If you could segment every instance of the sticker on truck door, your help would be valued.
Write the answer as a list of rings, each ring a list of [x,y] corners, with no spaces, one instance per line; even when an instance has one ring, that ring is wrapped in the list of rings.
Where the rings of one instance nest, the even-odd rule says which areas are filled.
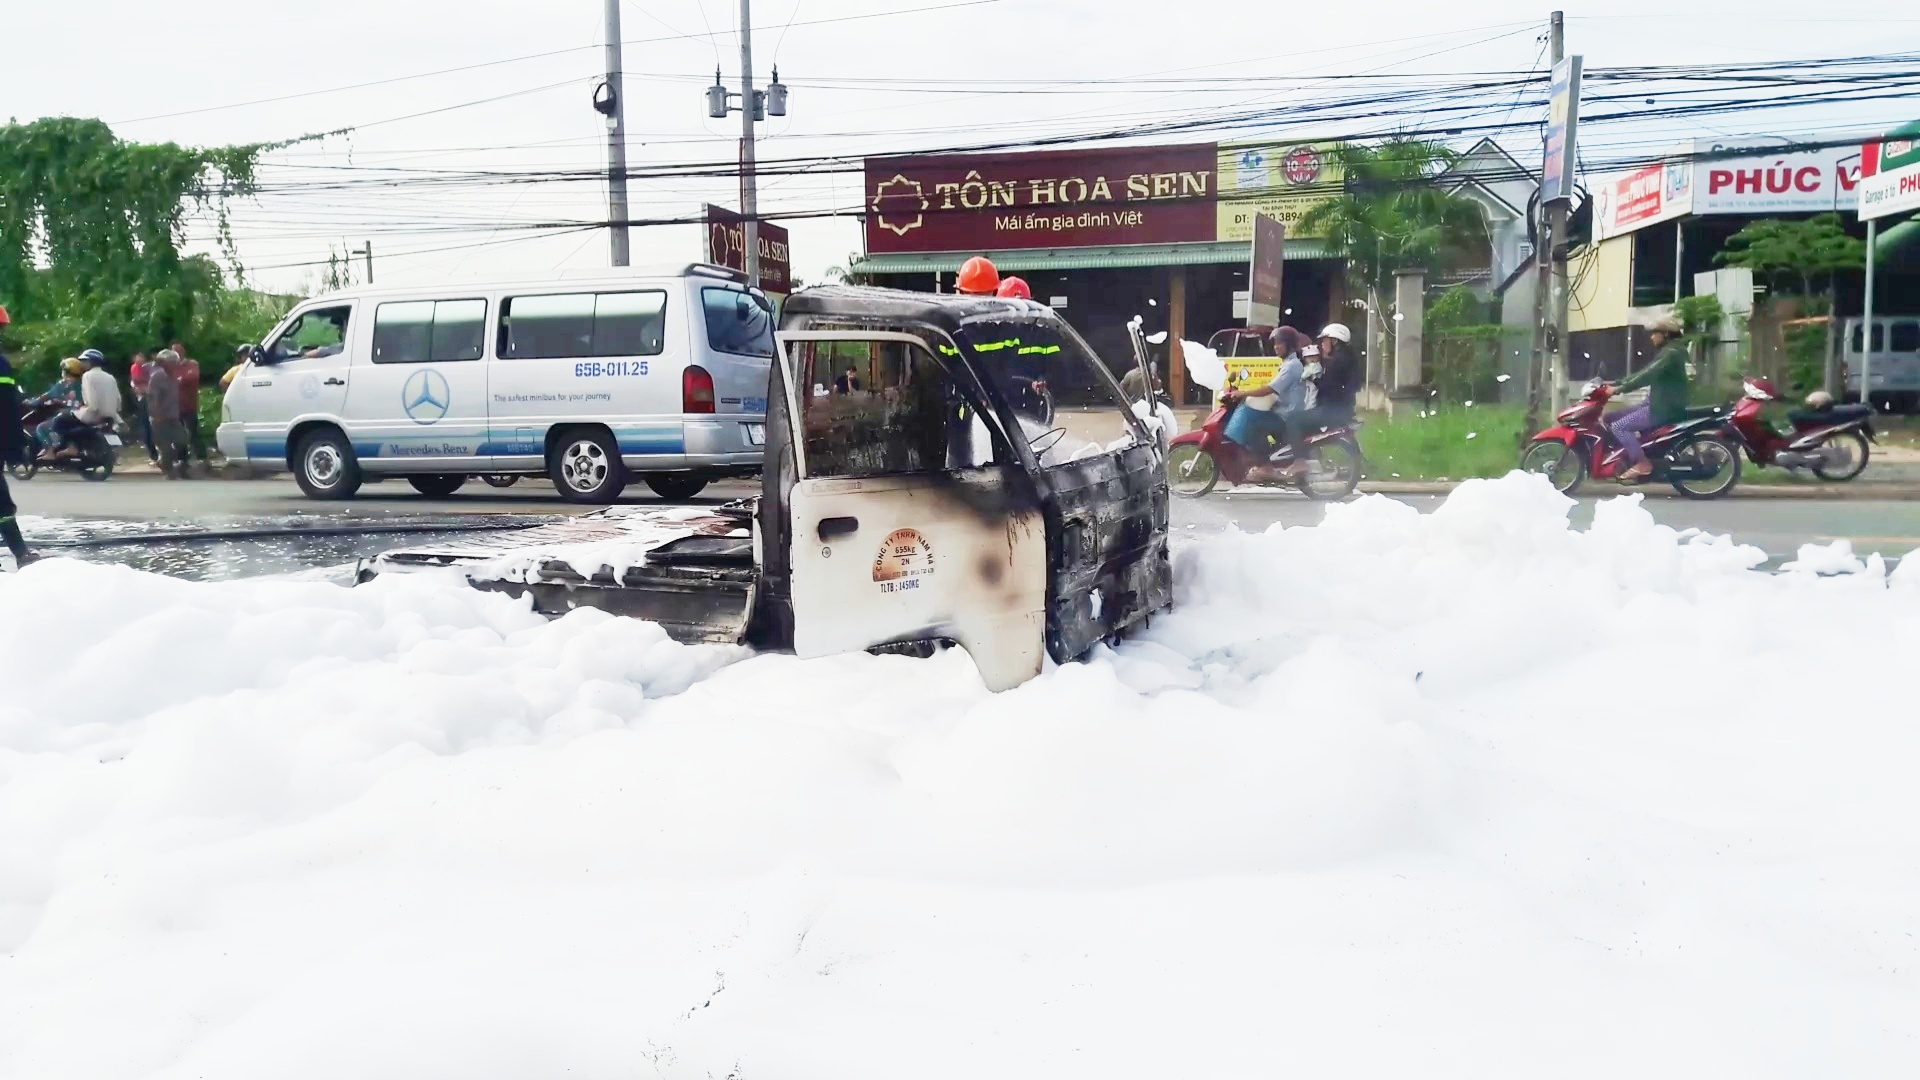
[[[880,584],[882,593],[900,592],[919,588],[921,578],[931,575],[934,569],[934,555],[926,539],[916,530],[910,528],[893,531],[883,542],[873,564],[872,580]]]

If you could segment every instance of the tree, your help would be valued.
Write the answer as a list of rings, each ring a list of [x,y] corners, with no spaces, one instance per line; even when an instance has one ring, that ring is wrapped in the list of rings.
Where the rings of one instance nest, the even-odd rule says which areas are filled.
[[[1865,268],[1865,242],[1847,234],[1838,213],[1823,213],[1804,220],[1763,219],[1752,221],[1726,240],[1725,249],[1714,257],[1719,265],[1749,269],[1766,280],[1770,293],[1801,296],[1807,313],[1829,314],[1832,310],[1836,274]],[[1794,393],[1833,383],[1838,374],[1832,360],[1837,342],[1832,319],[1823,330],[1800,326],[1785,336],[1788,359],[1786,375]],[[1799,288],[1782,288],[1783,281]]]
[[[177,336],[187,341],[233,307],[220,304],[226,274],[212,257],[183,255],[186,219],[194,210],[211,213],[222,254],[236,279],[240,273],[226,214],[229,201],[253,193],[255,161],[278,143],[207,149],[124,142],[99,120],[57,117],[0,126],[0,300],[15,318],[14,334],[31,369],[49,366],[56,357],[94,346],[119,357]]]
[[[1781,279],[1798,280],[1797,296],[1830,302],[1837,272],[1864,268],[1865,242],[1847,234],[1838,213],[1824,213],[1805,220],[1760,219],[1751,222],[1727,239],[1725,249],[1714,258],[1722,266],[1746,268],[1764,277],[1772,292],[1782,292]]]
[[[1334,155],[1346,171],[1342,194],[1306,213],[1299,224],[1302,235],[1324,235],[1332,249],[1347,259],[1354,282],[1367,290],[1372,303],[1392,292],[1394,271],[1420,268],[1431,276],[1478,259],[1487,240],[1486,217],[1477,203],[1442,186],[1438,176],[1459,155],[1439,143],[1398,135],[1374,145],[1345,144]]]

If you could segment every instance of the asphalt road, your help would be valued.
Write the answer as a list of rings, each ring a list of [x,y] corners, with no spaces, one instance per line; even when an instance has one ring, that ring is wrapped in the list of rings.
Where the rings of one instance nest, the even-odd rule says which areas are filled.
[[[289,479],[172,482],[128,476],[96,484],[67,475],[43,475],[29,482],[12,481],[12,489],[24,515],[81,524],[85,519],[204,526],[240,521],[293,520],[305,525],[343,517],[359,520],[441,518],[447,515],[562,514],[592,509],[562,502],[546,482],[524,479],[510,489],[494,489],[475,482],[449,498],[429,500],[396,480],[366,486],[355,500],[324,504],[307,499]],[[1726,534],[1764,549],[1777,560],[1791,558],[1802,543],[1849,539],[1858,553],[1877,551],[1892,559],[1920,546],[1920,501],[1854,498],[1842,499],[1736,497],[1712,503],[1649,497],[1645,505],[1662,524]],[[1278,522],[1289,526],[1318,523],[1325,509],[1292,492],[1253,491],[1215,494],[1200,500],[1175,500],[1173,510],[1175,533],[1186,538],[1232,527],[1256,532]],[[757,482],[731,482],[712,486],[699,501],[723,501],[757,494]],[[636,485],[622,501],[632,505],[661,505],[643,485]],[[1393,495],[1426,512],[1441,503],[1439,495]],[[1584,499],[1573,520],[1578,527],[1589,519],[1592,502]]]

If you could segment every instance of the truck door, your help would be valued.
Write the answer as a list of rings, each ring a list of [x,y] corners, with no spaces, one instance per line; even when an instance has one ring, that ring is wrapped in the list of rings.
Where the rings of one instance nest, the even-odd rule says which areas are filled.
[[[1028,481],[964,373],[944,365],[920,339],[906,334],[861,331],[782,334],[786,413],[798,477],[788,495],[790,587],[795,652],[812,657],[900,642],[949,639],[968,649],[989,689],[1007,689],[1040,673],[1045,651],[1047,580],[1045,527]]]

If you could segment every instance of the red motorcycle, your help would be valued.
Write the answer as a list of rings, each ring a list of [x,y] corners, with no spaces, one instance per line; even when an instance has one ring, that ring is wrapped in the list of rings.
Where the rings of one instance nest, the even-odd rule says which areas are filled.
[[[1585,386],[1582,399],[1557,415],[1558,424],[1533,436],[1521,454],[1520,469],[1544,475],[1561,493],[1572,493],[1587,476],[1603,480],[1620,478],[1631,464],[1601,415],[1615,391],[1613,385],[1595,380]],[[1728,418],[1721,408],[1693,410],[1682,421],[1654,429],[1641,442],[1652,469],[1645,481],[1669,483],[1688,498],[1715,499],[1732,490],[1739,481],[1741,463],[1738,451],[1723,433]]]
[[[1168,459],[1169,485],[1175,495],[1195,499],[1211,492],[1223,477],[1232,485],[1251,482],[1262,486],[1295,487],[1314,500],[1340,499],[1352,493],[1361,478],[1362,460],[1354,429],[1359,424],[1325,429],[1305,438],[1305,470],[1296,477],[1264,476],[1254,469],[1279,470],[1295,463],[1292,448],[1285,446],[1270,456],[1227,439],[1223,432],[1239,399],[1224,399],[1198,428],[1169,440]]]
[[[1775,386],[1762,376],[1743,379],[1743,395],[1734,407],[1728,427],[1756,466],[1780,466],[1794,473],[1804,467],[1825,481],[1848,481],[1861,474],[1868,462],[1871,441],[1877,440],[1872,426],[1873,410],[1868,404],[1834,405],[1826,394],[1809,395],[1808,408],[1790,412],[1788,418],[1794,429],[1789,433],[1778,432],[1761,416],[1766,402],[1779,399]]]

